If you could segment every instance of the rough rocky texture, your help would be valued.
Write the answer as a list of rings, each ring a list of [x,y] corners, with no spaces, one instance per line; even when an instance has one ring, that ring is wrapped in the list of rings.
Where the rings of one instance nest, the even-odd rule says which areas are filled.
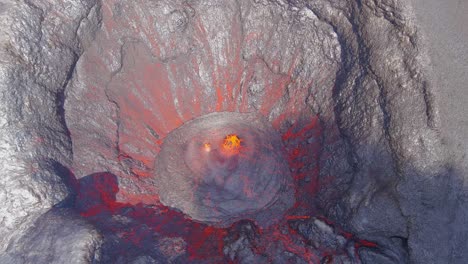
[[[39,215],[45,212],[53,205],[64,199],[69,193],[67,186],[51,164],[57,162],[66,165],[72,165],[72,150],[71,139],[65,124],[63,104],[65,99],[64,92],[75,65],[87,40],[91,38],[93,18],[97,13],[96,1],[0,1],[0,158],[0,254],[9,244],[10,238],[22,236]]]
[[[452,144],[441,143],[440,130],[447,137],[447,128],[441,125],[450,112],[439,115],[433,92],[433,80],[427,77],[427,56],[411,15],[399,0],[317,1],[248,0],[230,1],[102,1],[36,1],[4,1],[0,3],[0,90],[0,253],[9,247],[6,263],[21,255],[21,250],[30,246],[35,235],[48,236],[31,226],[34,222],[48,230],[40,215],[69,194],[73,186],[64,182],[66,176],[57,164],[71,168],[78,179],[104,170],[114,173],[118,192],[94,202],[107,208],[105,216],[132,214],[115,208],[117,202],[128,204],[156,203],[159,190],[151,181],[155,161],[166,135],[188,120],[216,111],[256,112],[265,116],[282,136],[297,189],[297,214],[323,214],[341,228],[354,234],[347,241],[371,240],[377,245],[362,242],[358,250],[359,258],[344,250],[317,260],[312,253],[322,247],[341,248],[343,235],[310,218],[297,226],[282,225],[268,233],[255,232],[256,239],[247,228],[229,229],[234,234],[225,242],[224,253],[227,258],[246,263],[268,261],[275,262],[374,263],[466,263],[467,220],[466,175],[458,166],[459,158],[450,156]],[[157,262],[158,255],[133,254],[109,257],[114,248],[127,248],[128,241],[111,235],[113,220],[94,224],[108,233],[102,259],[136,263]],[[267,256],[255,252],[254,239],[273,242],[263,250]],[[134,221],[140,231],[153,240],[144,222]],[[89,204],[81,200],[77,202],[77,210],[84,210]],[[82,252],[80,256],[94,256],[94,247]],[[59,221],[66,215],[53,215]],[[139,213],[148,210],[140,205]],[[163,234],[156,237],[164,242]]]
[[[154,176],[155,184],[160,188],[159,195],[161,203],[170,207],[177,208],[195,220],[213,225],[227,227],[242,219],[252,219],[259,225],[263,227],[271,225],[284,217],[286,211],[294,205],[294,189],[282,142],[281,137],[263,117],[250,113],[221,112],[206,115],[190,121],[168,134],[162,146],[155,166],[157,170]],[[241,141],[239,146],[231,145],[237,142],[225,142],[228,136],[234,136]]]
[[[97,231],[92,225],[88,223],[75,212],[69,209],[55,208],[42,215],[34,222],[32,226],[25,231],[25,235],[16,240],[9,245],[4,256],[0,257],[0,263],[71,263],[75,264],[84,263],[97,263],[99,260],[99,249],[102,239]]]
[[[340,234],[340,230],[316,218],[312,218],[305,220],[290,220],[288,226],[283,226],[278,229],[268,229],[262,231],[262,235],[258,235],[257,227],[251,222],[247,221],[240,221],[232,228],[226,238],[224,252],[233,263],[331,263],[336,264],[340,263],[344,264],[361,263],[358,253],[356,249],[362,246],[360,241],[345,234]]]

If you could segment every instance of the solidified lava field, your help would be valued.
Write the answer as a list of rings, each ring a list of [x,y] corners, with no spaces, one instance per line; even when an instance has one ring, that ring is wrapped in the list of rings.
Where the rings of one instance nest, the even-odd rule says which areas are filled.
[[[438,133],[438,114],[426,69],[428,62],[410,11],[402,2],[394,0],[337,1],[227,0],[212,1],[196,0],[140,0],[134,1],[112,0],[45,0],[5,2],[0,0],[0,17],[13,26],[1,28],[1,86],[16,89],[2,89],[0,158],[3,172],[0,182],[0,263],[321,263],[449,263],[463,263],[464,253],[457,253],[468,241],[448,226],[464,227],[461,197],[465,197],[461,176],[455,174]]]

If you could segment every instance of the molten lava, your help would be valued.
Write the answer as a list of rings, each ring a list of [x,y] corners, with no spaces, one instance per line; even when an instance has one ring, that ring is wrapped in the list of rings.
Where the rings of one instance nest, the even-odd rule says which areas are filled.
[[[160,189],[159,196],[161,202],[165,205],[182,211],[194,220],[216,226],[224,227],[242,219],[252,219],[261,226],[267,226],[282,219],[285,212],[294,204],[294,191],[290,171],[281,137],[263,117],[253,113],[220,112],[206,115],[188,122],[166,136],[156,163],[157,172],[154,177],[156,184]]]
[[[211,151],[211,144],[210,143],[207,143],[203,144],[203,147],[204,151],[209,152]]]
[[[230,134],[225,137],[225,138],[222,145],[222,149],[225,153],[230,154],[237,154],[240,152],[241,144],[241,139],[235,134]]]

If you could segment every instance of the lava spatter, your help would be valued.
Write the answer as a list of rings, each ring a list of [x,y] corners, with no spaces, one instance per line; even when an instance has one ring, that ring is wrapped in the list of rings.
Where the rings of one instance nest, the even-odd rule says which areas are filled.
[[[218,226],[228,226],[239,219],[251,219],[255,221],[261,226],[267,226],[282,218],[285,211],[294,204],[294,190],[289,168],[280,136],[265,119],[254,113],[219,112],[206,115],[188,122],[172,132],[165,139],[156,163],[157,172],[154,178],[160,190],[160,199],[163,204],[180,210],[189,216],[194,220]]]

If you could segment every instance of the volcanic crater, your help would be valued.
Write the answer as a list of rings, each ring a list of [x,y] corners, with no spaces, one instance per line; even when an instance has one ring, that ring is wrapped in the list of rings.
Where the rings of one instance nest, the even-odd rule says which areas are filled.
[[[15,24],[4,36],[12,36],[4,54],[7,83],[19,88],[0,97],[9,102],[5,108],[8,115],[4,134],[16,138],[1,145],[17,165],[5,164],[7,174],[0,183],[14,199],[5,199],[4,216],[0,227],[1,257],[4,263],[63,261],[73,259],[80,263],[442,263],[452,254],[448,247],[437,257],[435,244],[451,235],[443,227],[462,218],[446,218],[459,206],[454,197],[464,193],[451,167],[438,133],[438,115],[426,69],[427,59],[409,9],[399,1],[266,0],[206,1],[39,0],[0,5],[11,10],[0,15],[23,22]],[[445,230],[434,236],[432,230]],[[450,243],[463,243],[461,238]]]

